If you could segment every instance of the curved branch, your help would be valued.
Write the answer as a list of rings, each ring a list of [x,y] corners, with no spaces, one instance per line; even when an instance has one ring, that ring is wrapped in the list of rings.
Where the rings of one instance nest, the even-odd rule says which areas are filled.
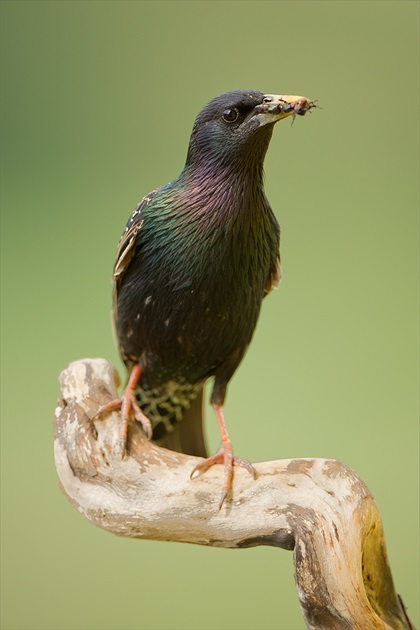
[[[256,465],[259,478],[255,481],[241,468],[235,469],[234,496],[219,512],[218,501],[223,479],[223,468],[216,466],[199,478],[190,481],[190,473],[200,459],[166,450],[147,441],[139,427],[134,423],[130,426],[127,455],[122,461],[118,438],[119,413],[110,414],[93,423],[91,419],[99,406],[117,397],[118,378],[112,366],[103,359],[85,359],[71,364],[60,376],[61,396],[55,414],[55,459],[62,490],[79,512],[99,527],[123,536],[234,548],[267,545],[294,551],[295,575],[301,608],[308,628],[327,628],[344,630],[409,629],[413,627],[395,590],[388,562],[380,516],[371,494],[361,479],[350,469],[336,460],[316,459],[300,459],[265,462]]]

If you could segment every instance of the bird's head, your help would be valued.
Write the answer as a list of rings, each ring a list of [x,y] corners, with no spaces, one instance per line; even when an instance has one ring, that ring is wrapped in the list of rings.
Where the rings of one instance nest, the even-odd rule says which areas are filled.
[[[201,163],[226,166],[239,163],[243,165],[255,162],[262,163],[268,146],[275,123],[289,116],[303,115],[316,105],[305,97],[290,95],[275,95],[249,90],[237,90],[220,95],[211,100],[200,112],[195,121],[191,135],[187,159],[187,166],[193,166]]]

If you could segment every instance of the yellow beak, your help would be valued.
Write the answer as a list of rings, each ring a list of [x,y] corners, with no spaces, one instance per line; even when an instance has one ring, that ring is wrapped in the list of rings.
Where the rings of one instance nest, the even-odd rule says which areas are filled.
[[[296,95],[280,95],[266,94],[263,99],[263,103],[257,107],[258,113],[254,116],[259,122],[262,125],[276,122],[291,115],[304,115],[307,111],[316,106],[314,102],[305,97]]]

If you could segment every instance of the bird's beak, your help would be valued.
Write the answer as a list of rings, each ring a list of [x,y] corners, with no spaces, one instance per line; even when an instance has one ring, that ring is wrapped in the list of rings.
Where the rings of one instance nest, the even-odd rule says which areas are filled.
[[[265,94],[261,105],[257,106],[253,117],[258,120],[260,126],[267,124],[271,124],[290,116],[303,115],[308,111],[316,106],[314,102],[305,97],[294,95],[279,95]]]

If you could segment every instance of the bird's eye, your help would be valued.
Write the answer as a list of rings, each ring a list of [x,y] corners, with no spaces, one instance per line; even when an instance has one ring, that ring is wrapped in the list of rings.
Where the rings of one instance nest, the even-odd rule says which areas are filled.
[[[238,118],[239,114],[237,110],[235,109],[227,109],[223,112],[222,116],[225,121],[230,123],[235,122]]]

